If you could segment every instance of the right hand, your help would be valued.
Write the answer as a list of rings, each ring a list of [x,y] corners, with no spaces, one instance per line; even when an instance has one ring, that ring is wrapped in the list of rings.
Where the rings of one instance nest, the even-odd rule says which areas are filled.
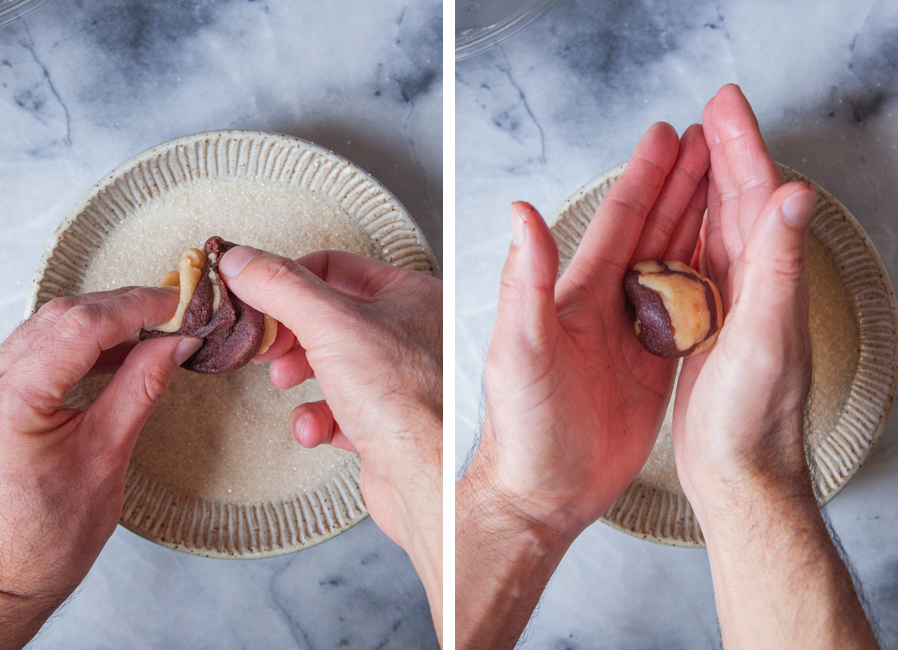
[[[309,448],[326,443],[359,452],[362,457],[361,484],[372,517],[393,540],[405,547],[411,534],[395,500],[406,502],[409,483],[441,469],[442,373],[442,283],[433,277],[339,251],[320,251],[295,261],[240,246],[224,254],[220,266],[230,289],[249,305],[272,316],[284,326],[270,350],[256,361],[272,361],[270,377],[277,388],[287,389],[315,376],[326,400],[296,406],[290,417],[291,430],[299,443]]]
[[[708,220],[709,230],[701,265],[721,288],[726,316],[716,343],[709,351],[686,358],[677,388],[673,429],[676,462],[681,483],[707,535],[720,520],[726,527],[739,502],[759,503],[766,493],[802,497],[814,503],[803,440],[804,407],[810,385],[811,349],[808,326],[809,295],[804,272],[809,221],[818,196],[805,183],[782,184],[783,179],[765,145],[750,105],[736,86],[727,85],[709,103],[704,112],[704,129],[711,154],[711,175]]]
[[[344,252],[321,251],[294,261],[241,246],[226,252],[219,267],[230,289],[246,303],[280,321],[279,334],[267,353],[255,359],[260,362],[271,361],[270,376],[275,386],[284,390],[315,376],[326,400],[298,405],[291,414],[290,425],[295,437],[305,448],[327,443],[361,454],[360,484],[368,511],[377,525],[409,554],[428,595],[437,632],[441,635],[442,451],[442,282],[430,276]]]
[[[569,539],[598,518],[636,476],[654,444],[675,377],[676,362],[646,353],[634,333],[634,322],[625,302],[622,280],[629,265],[651,259],[691,261],[706,204],[707,147],[699,125],[691,126],[680,140],[671,125],[660,123],[651,127],[637,146],[625,170],[599,206],[568,269],[557,283],[558,251],[552,235],[539,213],[526,203],[512,205],[513,241],[502,275],[498,315],[486,363],[486,417],[481,443],[464,480],[472,491],[485,492],[487,499],[503,503],[510,510]]]

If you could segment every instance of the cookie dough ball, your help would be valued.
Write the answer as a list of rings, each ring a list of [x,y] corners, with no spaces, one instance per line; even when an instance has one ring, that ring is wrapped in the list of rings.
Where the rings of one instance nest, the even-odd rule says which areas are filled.
[[[242,301],[229,290],[218,270],[218,261],[225,252],[236,245],[213,236],[206,242],[202,251],[193,247],[184,252],[178,271],[168,273],[159,286],[177,286],[181,289],[178,309],[170,321],[150,330],[141,330],[139,339],[186,335],[205,339],[202,347],[183,364],[183,368],[205,374],[215,374],[237,369],[245,365],[256,355],[264,353],[274,340],[278,324],[269,316],[254,309]]]
[[[711,347],[723,322],[723,308],[720,294],[712,282],[681,262],[671,261],[662,262],[648,261],[637,264],[626,273],[624,281],[625,292],[636,313],[635,330],[639,340],[648,351],[657,356],[665,358],[674,358],[687,356]]]

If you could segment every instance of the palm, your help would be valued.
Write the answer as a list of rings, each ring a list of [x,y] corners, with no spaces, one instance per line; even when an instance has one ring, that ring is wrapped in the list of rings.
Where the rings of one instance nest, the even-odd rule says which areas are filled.
[[[572,438],[588,447],[576,450],[579,457],[593,459],[581,478],[585,515],[591,515],[604,506],[597,492],[588,489],[596,476],[603,476],[611,493],[618,494],[632,481],[650,453],[672,385],[676,368],[676,362],[658,358],[646,352],[634,335],[633,322],[628,316],[621,292],[611,292],[610,299],[612,303],[601,310],[588,303],[580,313],[576,312],[569,318],[561,319],[561,332],[569,341],[562,367],[570,367],[569,381],[563,393],[575,396],[578,408],[566,408],[568,431],[580,432]],[[602,438],[596,435],[597,431],[608,432]]]
[[[721,448],[727,441],[707,426],[698,426],[710,402],[734,404],[734,417],[744,422],[753,420],[753,412],[741,413],[740,408],[758,402],[750,398],[753,387],[744,381],[756,355],[746,352],[744,343],[760,335],[761,331],[748,331],[733,319],[731,308],[735,306],[741,289],[746,261],[744,252],[754,224],[769,199],[782,182],[781,175],[767,149],[750,106],[736,87],[726,86],[708,104],[704,112],[704,129],[711,156],[708,207],[708,236],[700,265],[722,290],[726,319],[716,345],[708,352],[686,359],[678,384],[673,425],[674,452],[682,486],[690,499],[695,493],[691,469],[697,462],[696,454],[701,450],[707,460],[728,455],[729,450]],[[729,386],[739,388],[736,395],[724,394]]]
[[[487,414],[483,446],[504,448],[504,453],[489,454],[499,487],[520,500],[519,506],[535,517],[563,511],[584,525],[597,518],[634,477],[646,459],[654,441],[674,377],[675,363],[646,354],[634,334],[632,318],[625,303],[622,281],[628,265],[648,259],[691,260],[705,207],[708,152],[698,127],[690,128],[680,142],[671,126],[659,124],[650,129],[637,148],[625,172],[602,203],[564,276],[555,284],[558,256],[551,234],[536,212],[528,220],[528,242],[512,249],[504,274],[500,308],[487,363]]]

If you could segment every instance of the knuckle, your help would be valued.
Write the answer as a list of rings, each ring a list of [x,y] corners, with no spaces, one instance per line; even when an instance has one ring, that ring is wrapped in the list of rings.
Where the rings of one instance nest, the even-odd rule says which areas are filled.
[[[168,372],[162,369],[156,368],[146,368],[142,374],[143,381],[142,384],[143,391],[139,393],[138,397],[146,406],[155,407],[160,401],[167,391],[172,375]]]
[[[78,304],[76,298],[68,296],[56,298],[46,303],[39,309],[35,315],[40,320],[54,322],[58,321],[65,313]]]
[[[99,325],[102,318],[102,307],[98,304],[78,304],[67,310],[61,317],[60,322],[64,329],[78,336],[90,336],[96,329]]]
[[[786,283],[795,284],[799,282],[804,275],[805,269],[805,260],[803,256],[792,255],[775,258],[769,263],[770,272],[775,279]]]
[[[296,278],[296,263],[289,259],[277,257],[272,257],[267,260],[260,270],[255,280],[255,288],[261,292],[267,292],[279,288],[287,282]]]

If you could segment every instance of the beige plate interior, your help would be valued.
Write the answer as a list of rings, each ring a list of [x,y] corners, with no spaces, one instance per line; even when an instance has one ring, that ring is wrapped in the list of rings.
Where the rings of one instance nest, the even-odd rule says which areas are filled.
[[[811,426],[806,435],[812,450],[816,480],[823,503],[835,496],[858,470],[876,444],[885,427],[896,391],[897,367],[897,306],[891,283],[875,248],[853,216],[829,193],[813,183],[819,197],[812,223],[808,268],[811,304],[810,325],[813,344],[813,385],[810,398]],[[673,546],[704,547],[702,531],[678,482],[671,441],[671,406],[651,455],[638,477],[610,507],[601,520],[615,528],[644,539]],[[624,170],[624,163],[595,178],[566,200],[548,221],[560,250],[560,274],[565,270],[601,200]],[[784,166],[780,167],[788,181],[809,181],[798,173]]]
[[[324,248],[342,248],[440,277],[438,264],[422,233],[396,198],[359,167],[322,147],[288,136],[255,132],[229,131],[194,135],[167,142],[136,156],[105,177],[74,207],[58,229],[35,274],[26,316],[56,297],[129,284],[155,284],[189,246],[200,246],[212,234],[294,257]],[[322,398],[314,379],[290,391],[277,391],[268,380],[265,366],[250,365],[222,376],[202,376],[179,369],[171,389],[140,435],[127,476],[122,524],[133,532],[173,549],[209,557],[246,558],[274,556],[308,547],[334,536],[364,518],[366,511],[359,485],[359,456],[326,446],[305,451],[292,441],[286,422],[293,404]],[[107,380],[88,378],[68,394],[70,405],[85,408]]]

